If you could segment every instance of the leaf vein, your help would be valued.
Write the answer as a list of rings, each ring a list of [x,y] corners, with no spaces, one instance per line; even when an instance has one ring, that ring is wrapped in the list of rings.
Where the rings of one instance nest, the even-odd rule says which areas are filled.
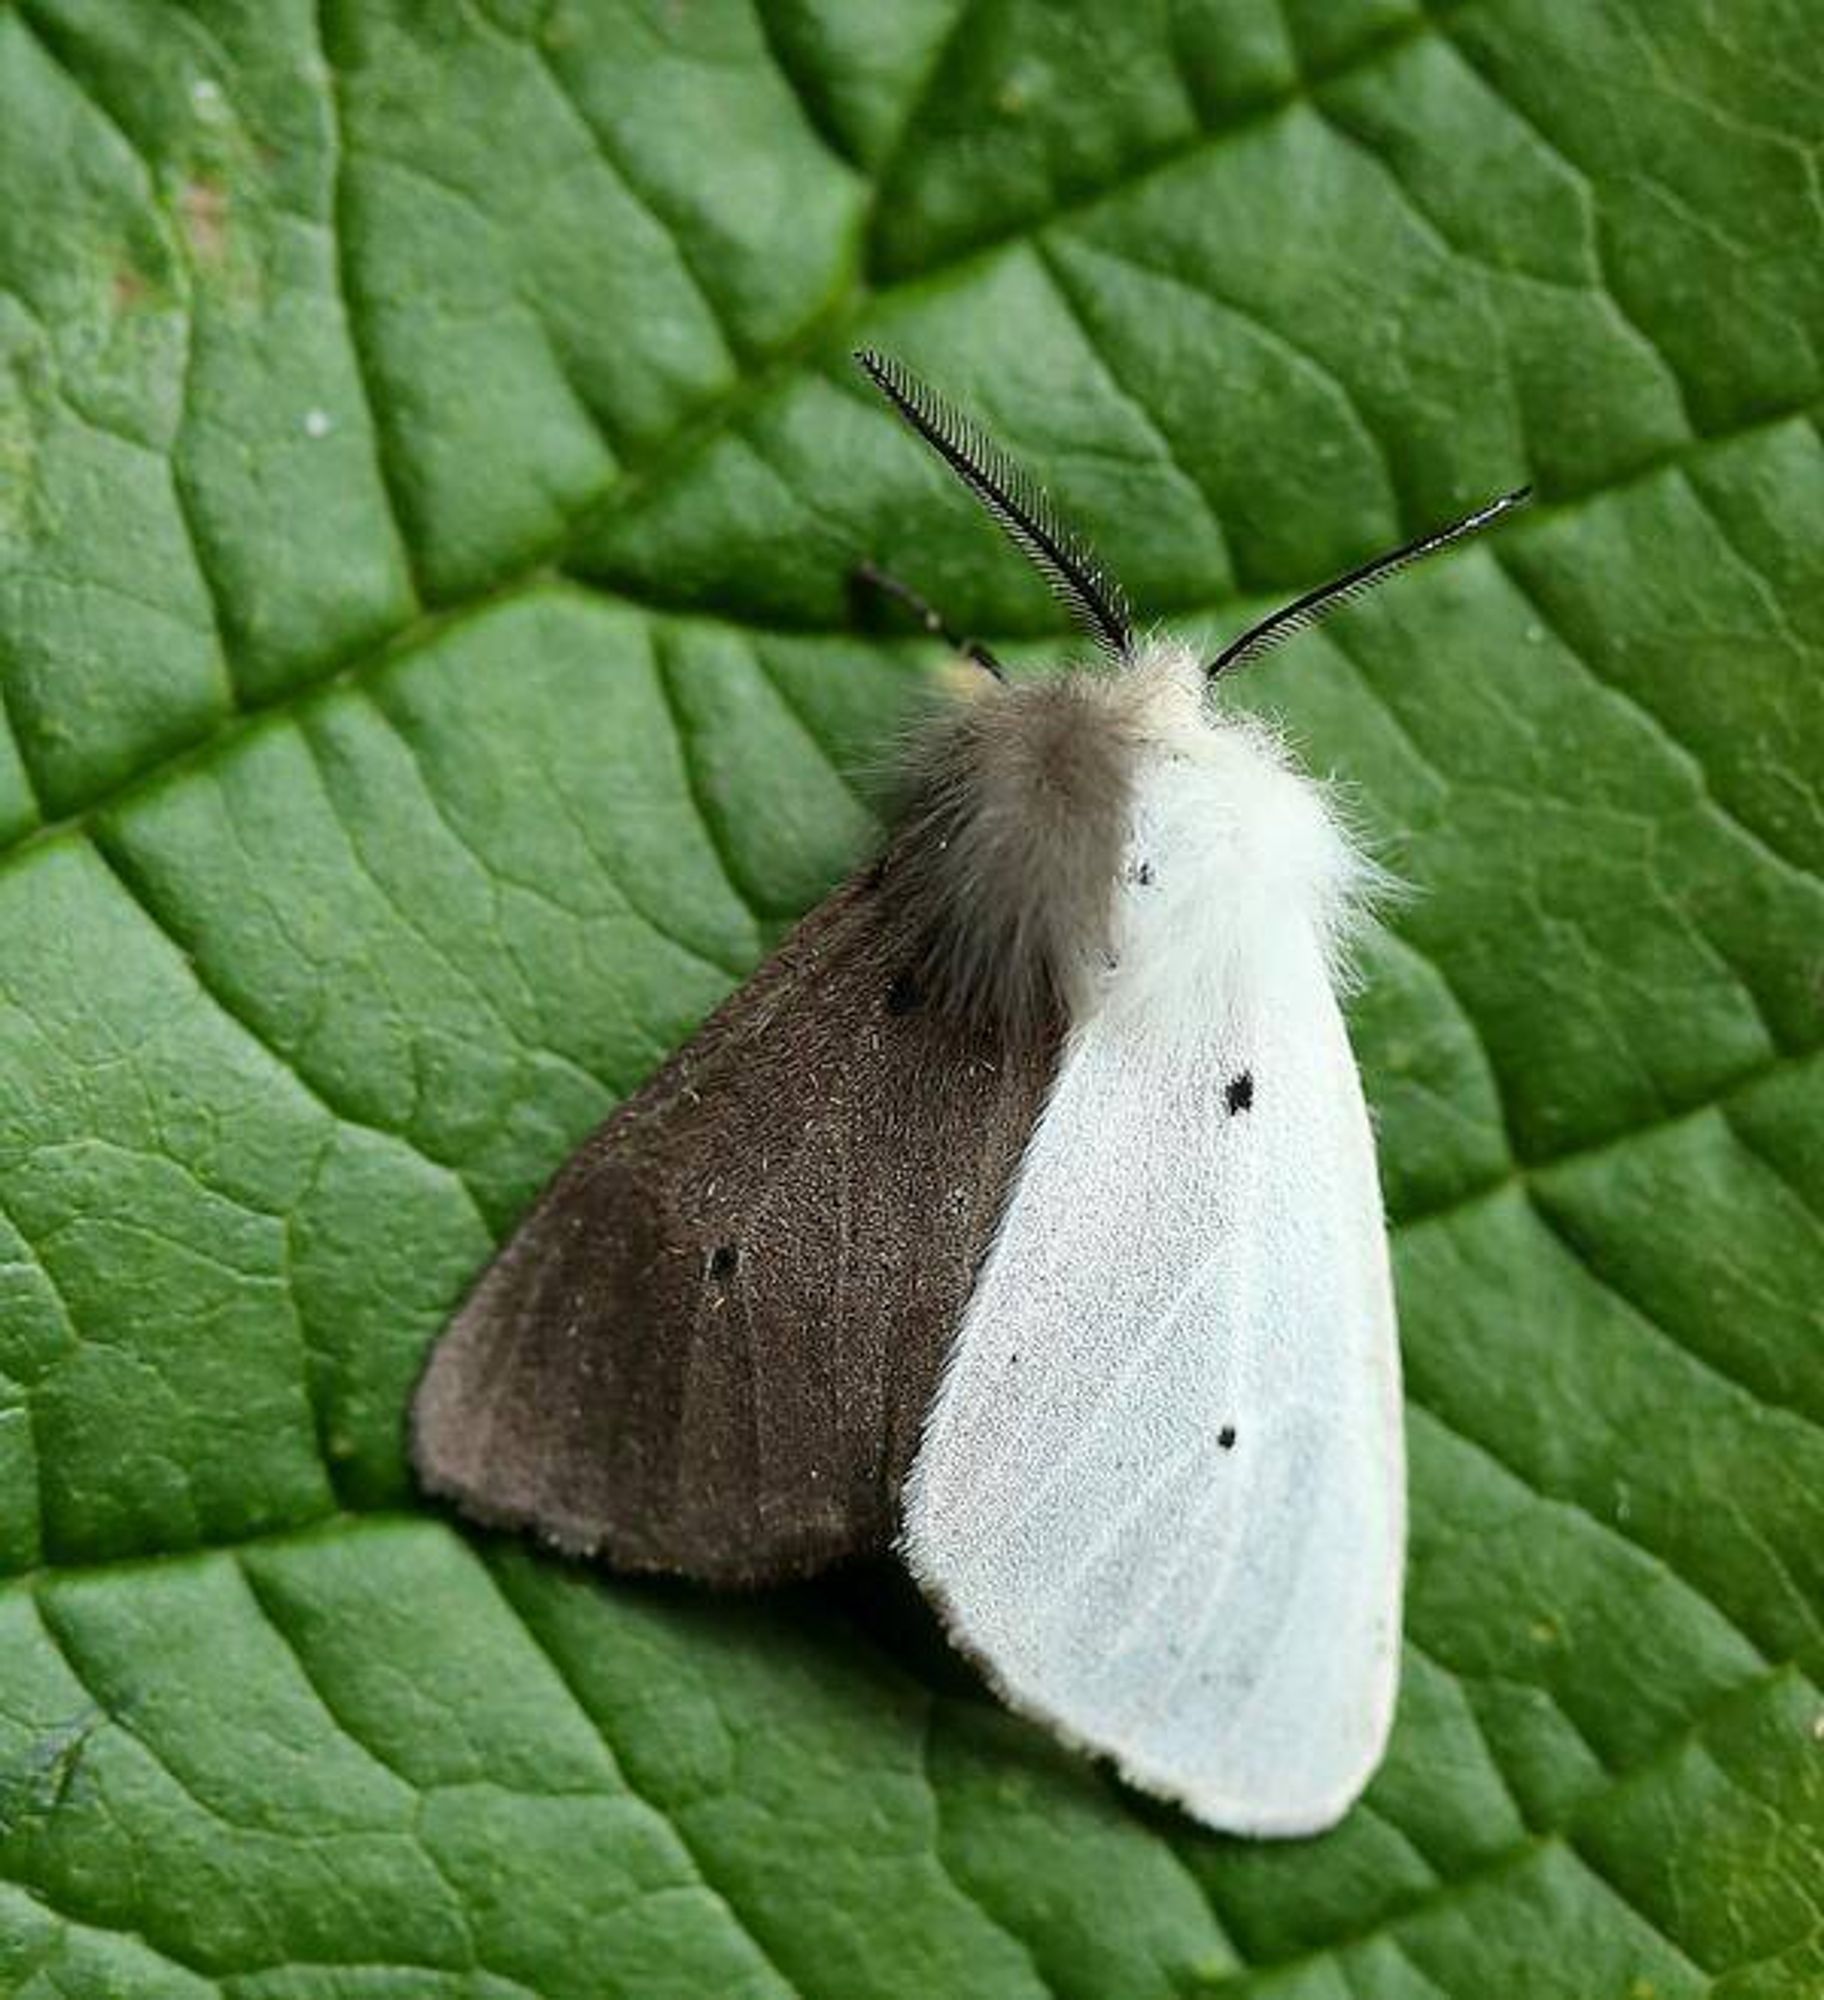
[[[1408,1403],[1422,1412],[1458,1443],[1487,1458],[1548,1510],[1561,1512],[1592,1528],[1688,1591],[1710,1609],[1749,1656],[1764,1668],[1768,1660],[1763,1651],[1712,1596],[1683,1572],[1668,1555],[1602,1517],[1573,1495],[1548,1491],[1484,1438],[1468,1431],[1408,1386],[1406,1393]]]
[[[333,50],[332,11],[341,0],[314,0],[317,48],[324,74],[324,102],[331,154],[330,265],[356,383],[362,397],[380,489],[386,500],[392,533],[414,603],[422,607],[425,595],[418,554],[406,527],[408,517],[400,479],[381,421],[381,403],[375,388],[376,371],[359,309],[359,280],[352,251],[349,188],[350,148],[340,72]]]
[[[1666,720],[1638,696],[1597,671],[1584,650],[1576,645],[1516,563],[1497,547],[1489,552],[1511,584],[1569,657],[1577,661],[1591,680],[1615,702],[1639,718],[1674,755],[1694,781],[1720,820],[1749,845],[1758,857],[1785,874],[1813,882],[1821,878],[1801,860],[1781,852],[1764,833],[1747,823],[1719,794],[1699,753],[1674,732]]]
[[[788,1994],[800,1994],[804,1990],[788,1977],[756,1933],[754,1921],[739,1905],[732,1891],[718,1883],[705,1863],[703,1855],[687,1833],[680,1818],[666,1811],[662,1804],[634,1781],[626,1762],[601,1721],[577,1687],[566,1663],[540,1630],[537,1622],[523,1611],[490,1570],[490,1576],[503,1604],[547,1661],[559,1685],[602,1746],[626,1791],[671,1831],[704,1889],[720,1903],[736,1931],[747,1941],[761,1964],[774,1975]]]

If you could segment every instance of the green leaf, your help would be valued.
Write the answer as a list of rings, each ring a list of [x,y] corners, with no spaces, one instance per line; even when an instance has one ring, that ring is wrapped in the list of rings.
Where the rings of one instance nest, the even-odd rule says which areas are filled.
[[[354,2000],[561,1995],[1528,1997],[1779,2000],[1824,1993],[1824,244],[1814,20],[1781,0],[1074,0],[555,0],[27,0],[0,14],[0,1584],[0,1989],[35,1996]],[[848,369],[862,338],[905,354],[1040,468],[1153,614],[1214,640],[1255,609],[1529,476],[1542,492],[1529,521],[1419,573],[1249,675],[1414,890],[1373,950],[1353,1023],[1383,1139],[1409,1375],[1413,1530],[1405,1687],[1392,1755],[1363,1804],[1323,1840],[1257,1847],[1198,1832],[996,1709],[888,1568],[756,1601],[613,1583],[468,1534],[417,1501],[400,1450],[403,1399],[452,1302],[564,1152],[655,1065],[873,838],[868,781],[934,658],[922,642],[853,629],[846,575],[865,552],[913,577],[965,628],[1040,662],[1062,643],[1055,608]]]

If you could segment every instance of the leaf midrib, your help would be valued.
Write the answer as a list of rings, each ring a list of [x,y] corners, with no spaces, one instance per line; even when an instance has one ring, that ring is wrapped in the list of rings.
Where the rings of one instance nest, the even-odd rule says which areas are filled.
[[[68,813],[42,821],[0,847],[0,876],[46,843],[90,829],[175,775],[205,765],[258,729],[273,725],[336,687],[361,681],[500,607],[544,590],[578,592],[593,602],[623,605],[639,615],[722,627],[753,638],[806,639],[853,638],[858,647],[879,649],[883,638],[847,627],[718,613],[606,586],[564,567],[570,544],[545,550],[519,569],[466,596],[427,609],[380,641],[265,700],[242,700],[212,727],[100,790]],[[1807,404],[1759,417],[1730,431],[1699,437],[1645,461],[1623,478],[1555,502],[1535,502],[1518,534],[1529,533],[1710,455],[1795,422],[1824,422],[1824,404]],[[1262,603],[1259,593],[1148,607],[1151,616],[1176,624],[1217,626]],[[1710,793],[1708,802],[1779,865],[1817,879],[1811,870],[1770,848],[1765,834],[1742,821]],[[1009,649],[1054,638],[1068,644],[1072,635],[1062,625],[1055,630],[983,634],[985,640]],[[693,430],[688,449],[695,450],[709,433]]]
[[[877,287],[866,268],[854,268],[794,335],[637,457],[619,450],[609,484],[571,515],[568,531],[473,592],[432,604],[424,598],[420,558],[406,527],[363,344],[362,317],[348,282],[341,195],[348,157],[341,112],[342,71],[330,57],[329,0],[318,0],[318,36],[332,121],[330,232],[338,303],[366,405],[375,466],[388,499],[391,524],[421,608],[379,642],[296,681],[268,701],[249,701],[226,640],[219,646],[232,704],[212,726],[92,794],[72,811],[36,825],[0,848],[0,872],[39,843],[110,813],[171,772],[206,760],[258,723],[421,647],[454,625],[559,574],[580,588],[652,615],[703,615],[698,609],[604,587],[568,568],[584,539],[729,429],[800,367],[825,355],[833,360],[870,305],[936,282],[1115,202],[1149,180],[1317,97],[1320,90],[1373,69],[1419,39],[1448,36],[1448,23],[1477,0],[1449,0],[1380,31],[1333,66],[1300,69],[1294,85],[1261,95],[1028,223],[975,240],[917,270]],[[1529,525],[1560,518],[1715,450],[1793,422],[1824,419],[1824,402],[1809,397],[1718,430],[1700,431],[1638,461],[1624,475],[1532,505]],[[1219,618],[1259,598],[1253,593],[1211,601],[1152,604],[1149,615],[1179,622]],[[717,621],[746,633],[830,637],[849,628],[763,620],[742,614]],[[118,121],[65,51],[52,56],[72,84],[118,130]],[[892,180],[897,146],[866,185],[871,207]],[[44,784],[14,729],[21,770],[34,799],[42,799]],[[219,605],[199,552],[197,557],[220,638]],[[923,91],[901,130],[902,143],[916,130]],[[155,188],[156,178],[123,132],[122,140]],[[190,514],[173,467],[181,519],[190,528]],[[21,17],[43,45],[43,31],[28,9]],[[940,49],[924,87],[929,90],[943,67]],[[1299,576],[1284,582],[1289,591],[1313,580]],[[786,88],[796,97],[790,77],[775,63]],[[1429,231],[1437,225],[1415,210]]]

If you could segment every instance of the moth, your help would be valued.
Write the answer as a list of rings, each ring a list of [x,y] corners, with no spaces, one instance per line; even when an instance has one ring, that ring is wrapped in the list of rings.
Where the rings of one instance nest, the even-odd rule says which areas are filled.
[[[560,1170],[442,1334],[414,1397],[411,1448],[423,1484],[481,1522],[531,1530],[570,1555],[722,1585],[763,1586],[896,1547],[951,1635],[1008,1703],[1211,1826],[1260,1837],[1315,1832],[1343,1814],[1382,1757],[1397,1689],[1405,1515],[1399,1352],[1373,1138],[1336,993],[1339,962],[1372,874],[1330,805],[1268,730],[1222,702],[1223,677],[1392,572],[1487,525],[1526,497],[1523,489],[1295,600],[1206,662],[1178,641],[1138,635],[1118,584],[1014,461],[899,363],[863,351],[866,375],[1040,570],[1099,653],[1097,664],[1015,681],[985,647],[956,642],[978,669],[910,753],[902,808],[880,854],[803,919],[773,957]]]

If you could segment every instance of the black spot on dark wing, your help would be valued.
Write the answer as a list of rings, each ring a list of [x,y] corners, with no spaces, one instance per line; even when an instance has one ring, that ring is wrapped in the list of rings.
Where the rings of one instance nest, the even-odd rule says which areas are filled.
[[[1231,1116],[1251,1109],[1254,1098],[1254,1084],[1251,1072],[1244,1070],[1229,1081],[1225,1094],[1227,1110]]]
[[[923,995],[917,980],[910,971],[902,971],[892,982],[886,997],[886,1008],[888,1013],[895,1016],[903,1016],[915,1010],[922,1003]]]
[[[724,1280],[733,1274],[739,1263],[739,1248],[732,1244],[723,1244],[716,1247],[709,1258],[708,1267],[711,1277]]]

